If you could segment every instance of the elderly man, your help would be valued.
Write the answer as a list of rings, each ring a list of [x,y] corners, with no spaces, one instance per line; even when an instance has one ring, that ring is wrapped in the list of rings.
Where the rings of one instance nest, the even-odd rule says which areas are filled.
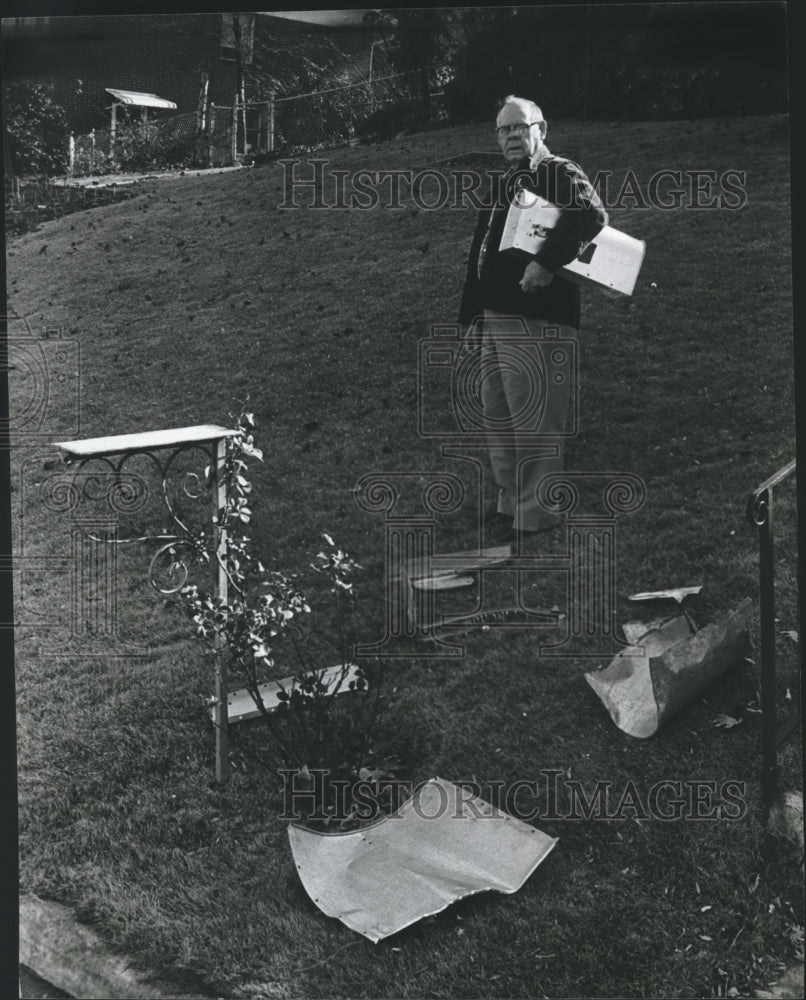
[[[494,208],[480,211],[472,243],[459,317],[469,350],[478,346],[473,340],[481,326],[481,391],[485,432],[493,473],[499,488],[496,514],[504,516],[515,532],[539,532],[554,526],[560,518],[541,509],[536,499],[540,479],[563,468],[562,448],[572,391],[572,373],[562,368],[562,346],[546,338],[570,341],[577,336],[580,313],[579,286],[555,272],[578,256],[581,246],[592,239],[608,223],[607,215],[595,190],[579,166],[550,152],[544,142],[548,126],[539,107],[528,99],[506,97],[496,119],[497,140],[509,167],[499,180]],[[533,258],[524,266],[523,258],[498,251],[508,210],[518,187],[525,187],[562,209],[558,220]]]

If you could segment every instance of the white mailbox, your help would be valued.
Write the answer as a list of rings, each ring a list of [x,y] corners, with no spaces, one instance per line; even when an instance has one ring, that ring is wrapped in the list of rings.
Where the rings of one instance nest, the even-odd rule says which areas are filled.
[[[559,270],[564,276],[581,284],[588,284],[619,295],[629,296],[633,293],[645,254],[645,243],[606,225],[596,237],[584,246],[576,259]],[[508,213],[500,245],[500,251],[520,255],[528,260],[536,254],[560,216],[560,209],[533,192],[521,188],[517,193]]]

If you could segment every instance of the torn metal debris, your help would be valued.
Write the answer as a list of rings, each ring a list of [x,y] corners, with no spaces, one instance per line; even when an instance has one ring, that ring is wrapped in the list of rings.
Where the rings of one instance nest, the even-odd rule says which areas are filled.
[[[433,575],[443,572],[457,573],[486,568],[504,563],[514,555],[514,547],[510,544],[505,545],[488,547],[475,552],[471,550],[452,553],[435,554],[431,556],[430,562]]]
[[[349,683],[358,680],[358,667],[354,664],[332,666],[313,672],[327,689],[328,696],[343,693],[350,690]],[[251,694],[248,690],[243,689],[228,694],[227,701],[228,723],[235,723],[259,717],[262,713]],[[284,691],[289,694],[297,687],[303,674],[295,677],[289,677],[261,684],[258,689],[266,711],[275,711],[281,702],[280,693]],[[215,699],[212,699],[209,707],[210,715],[214,717]]]
[[[702,585],[698,585],[650,592],[643,592],[635,594],[629,596],[627,600],[638,601],[664,599],[672,599],[682,604],[683,601],[687,596],[699,594],[702,589]]]
[[[437,635],[454,636],[473,630],[498,627],[519,628],[557,629],[566,618],[566,614],[561,612],[556,607],[551,609],[527,609],[520,605],[508,605],[501,607],[486,607],[467,614],[447,615],[430,623],[428,627]]]
[[[626,734],[640,738],[649,738],[671,717],[732,666],[743,661],[748,649],[747,619],[753,607],[752,601],[747,597],[739,606],[716,623],[694,632],[688,616],[681,615],[671,619],[645,633],[636,644],[621,651],[604,670],[584,674],[585,678],[604,704],[616,725]]]
[[[554,847],[558,840],[509,815],[450,782],[436,778],[421,785],[397,812],[367,827],[346,833],[319,833],[293,824],[287,829],[297,871],[309,896],[326,915],[336,918],[374,943],[442,910],[455,901],[487,889],[511,894],[519,889]]]
[[[423,590],[443,590],[456,589],[473,585],[476,581],[474,576],[460,575],[453,573],[447,573],[443,575],[435,575],[428,577],[423,577],[412,580],[412,585],[414,589]]]
[[[467,575],[476,571],[504,564],[512,558],[514,550],[512,545],[487,547],[476,551],[470,550],[452,553],[435,554],[428,557],[407,560],[403,572],[404,579],[415,590],[428,591],[452,589],[473,585],[477,582],[476,577]]]
[[[659,629],[666,624],[677,615],[668,615],[644,621],[634,621],[624,622],[621,627],[625,638],[628,644],[633,645],[637,645],[642,637],[651,631]]]

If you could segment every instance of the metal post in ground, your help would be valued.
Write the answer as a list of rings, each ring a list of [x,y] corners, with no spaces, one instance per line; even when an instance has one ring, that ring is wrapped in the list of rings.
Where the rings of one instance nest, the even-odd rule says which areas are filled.
[[[762,749],[762,796],[765,817],[769,814],[777,792],[777,746],[776,687],[775,618],[773,506],[773,492],[769,488],[760,496],[760,508],[765,514],[764,520],[759,526],[761,667]]]
[[[195,154],[197,166],[205,166],[205,137],[207,133],[207,111],[209,80],[209,75],[203,71],[200,76],[200,83],[196,117],[196,145]]]
[[[216,635],[215,716],[216,742],[216,779],[220,784],[229,780],[228,734],[228,685],[226,653],[223,647],[223,637]],[[227,536],[221,513],[226,509],[228,500],[225,469],[226,449],[226,439],[220,439],[216,445],[215,483],[217,510],[217,583],[218,599],[226,605],[228,597],[228,580],[226,570],[227,548]]]
[[[792,460],[757,488],[748,499],[748,519],[757,527],[759,535],[759,556],[761,691],[762,729],[762,773],[761,777],[764,818],[768,817],[777,794],[777,746],[792,729],[779,733],[776,710],[776,657],[774,535],[774,487],[795,471],[796,463]]]
[[[211,103],[208,121],[208,156],[209,166],[213,167],[214,147],[215,117],[215,105]]]

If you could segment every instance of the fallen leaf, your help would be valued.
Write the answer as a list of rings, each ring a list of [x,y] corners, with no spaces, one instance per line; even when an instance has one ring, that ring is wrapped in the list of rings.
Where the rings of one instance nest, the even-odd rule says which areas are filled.
[[[375,782],[387,776],[389,772],[379,768],[371,768],[362,767],[359,771],[359,779],[363,781]]]
[[[790,941],[794,945],[803,944],[804,940],[804,928],[798,925],[791,925],[787,933]]]
[[[794,642],[797,643],[799,642],[799,635],[797,631],[793,630],[785,630],[780,632],[780,634],[789,638]]]
[[[711,721],[713,726],[729,729],[742,723],[743,719],[737,719],[731,716],[725,714],[721,714]]]

